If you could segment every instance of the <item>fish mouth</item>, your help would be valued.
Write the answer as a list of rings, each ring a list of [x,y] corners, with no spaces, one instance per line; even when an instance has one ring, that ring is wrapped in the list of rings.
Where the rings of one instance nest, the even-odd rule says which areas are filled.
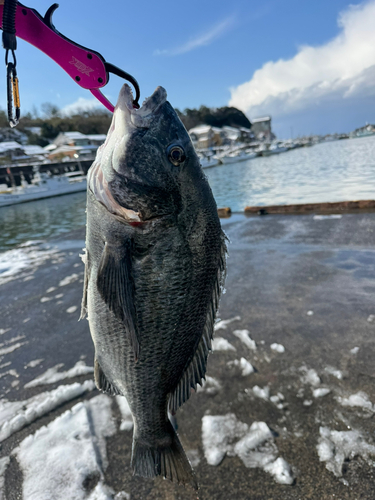
[[[149,128],[152,119],[159,109],[167,100],[167,92],[163,87],[159,86],[157,87],[152,95],[144,100],[140,108],[134,107],[134,99],[131,87],[125,83],[121,89],[114,113],[121,114],[127,125],[131,125],[137,128]]]
[[[134,99],[130,85],[124,84],[120,92],[113,116],[112,121],[105,143],[98,149],[96,158],[88,173],[88,187],[98,201],[111,213],[122,218],[126,222],[139,224],[148,221],[142,218],[139,212],[124,208],[116,202],[109,188],[109,184],[118,172],[118,166],[123,162],[127,147],[137,129],[148,129],[155,115],[167,99],[167,91],[159,85],[150,97],[146,98],[139,109],[134,107]]]

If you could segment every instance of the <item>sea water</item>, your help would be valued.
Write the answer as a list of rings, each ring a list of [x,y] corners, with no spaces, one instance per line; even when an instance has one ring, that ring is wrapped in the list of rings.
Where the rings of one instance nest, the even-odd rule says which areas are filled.
[[[256,206],[303,203],[345,201],[365,199],[373,199],[375,194],[375,136],[321,143],[311,147],[304,147],[268,157],[259,157],[241,162],[204,169],[219,207],[229,207],[234,211],[242,211],[248,205]],[[0,252],[10,249],[29,240],[47,240],[85,225],[85,216],[86,196],[84,192],[0,208]]]

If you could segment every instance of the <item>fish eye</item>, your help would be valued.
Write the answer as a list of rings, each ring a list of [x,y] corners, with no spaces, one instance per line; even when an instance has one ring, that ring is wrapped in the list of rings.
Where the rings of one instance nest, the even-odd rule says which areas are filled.
[[[174,166],[178,166],[182,164],[186,159],[186,155],[184,149],[181,147],[176,145],[172,145],[171,147],[170,145],[167,151],[169,160]]]

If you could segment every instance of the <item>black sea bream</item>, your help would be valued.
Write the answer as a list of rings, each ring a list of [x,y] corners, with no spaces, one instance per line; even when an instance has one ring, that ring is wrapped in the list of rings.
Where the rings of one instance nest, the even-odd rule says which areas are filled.
[[[121,91],[105,144],[99,150],[88,176],[86,255],[84,294],[82,305],[82,318],[87,311],[92,338],[95,345],[95,380],[98,388],[109,394],[126,396],[134,421],[132,464],[134,474],[149,477],[160,475],[180,483],[196,485],[192,469],[168,416],[168,409],[172,414],[189,398],[191,391],[205,377],[207,358],[211,345],[215,317],[225,272],[226,246],[212,193],[187,132],[167,98],[165,89],[159,87],[140,109],[133,108],[131,89],[125,84]]]

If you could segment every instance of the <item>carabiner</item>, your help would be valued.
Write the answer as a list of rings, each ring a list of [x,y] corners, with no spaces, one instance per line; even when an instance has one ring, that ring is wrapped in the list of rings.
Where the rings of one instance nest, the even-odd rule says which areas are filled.
[[[19,88],[19,84],[15,64],[11,62],[7,62],[7,97],[8,117],[9,125],[13,128],[19,123],[20,115],[20,105]],[[15,114],[13,114],[13,103],[15,110]]]

